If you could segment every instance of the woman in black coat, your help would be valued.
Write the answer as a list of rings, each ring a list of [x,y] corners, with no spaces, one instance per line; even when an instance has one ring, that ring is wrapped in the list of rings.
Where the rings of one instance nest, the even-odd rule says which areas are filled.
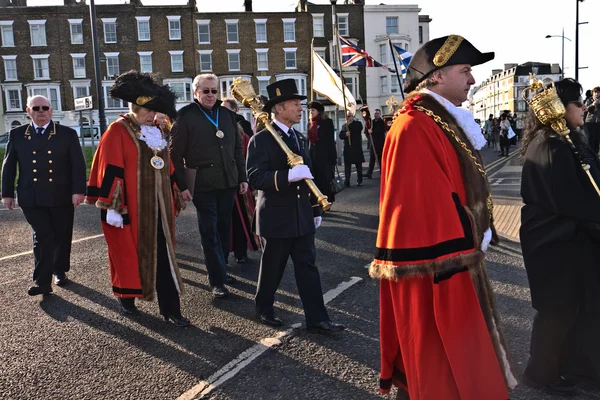
[[[313,101],[308,104],[311,120],[308,132],[308,137],[310,153],[312,162],[312,171],[315,183],[322,193],[327,196],[330,202],[335,201],[335,195],[331,190],[331,182],[334,177],[334,171],[337,161],[337,154],[335,142],[335,135],[333,121],[324,115],[324,107],[318,101]]]
[[[521,153],[523,163],[521,193],[525,204],[522,210],[520,236],[525,266],[528,276],[533,306],[537,312],[534,318],[529,361],[523,376],[523,383],[554,394],[570,395],[576,390],[574,377],[583,377],[599,381],[600,363],[599,330],[600,312],[600,197],[581,164],[589,164],[591,175],[600,187],[600,161],[588,146],[579,128],[583,125],[584,106],[581,97],[582,89],[579,83],[571,79],[564,79],[556,84],[558,94],[566,109],[565,119],[569,128],[573,145],[550,128],[541,124],[532,110],[527,118]]]
[[[362,137],[363,125],[358,121],[354,119],[354,113],[348,110],[346,121],[339,134],[339,138],[344,141],[344,148],[343,152],[345,171],[345,186],[350,187],[350,178],[352,165],[355,165],[357,173],[357,186],[361,186],[363,178],[362,172],[362,163],[365,162],[362,144]]]

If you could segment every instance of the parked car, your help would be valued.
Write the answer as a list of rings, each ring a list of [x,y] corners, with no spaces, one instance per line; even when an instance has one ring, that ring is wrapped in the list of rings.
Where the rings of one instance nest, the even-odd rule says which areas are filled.
[[[97,126],[91,127],[87,126],[83,126],[82,130],[81,128],[80,130],[80,126],[71,126],[70,128],[74,129],[77,133],[79,138],[83,137],[82,136],[82,132],[83,132],[83,136],[84,138],[93,136],[92,135],[92,130],[95,139],[99,139],[100,137],[100,128]]]
[[[0,148],[6,148],[7,142],[8,142],[9,134],[10,133],[3,133],[5,134],[0,134]]]

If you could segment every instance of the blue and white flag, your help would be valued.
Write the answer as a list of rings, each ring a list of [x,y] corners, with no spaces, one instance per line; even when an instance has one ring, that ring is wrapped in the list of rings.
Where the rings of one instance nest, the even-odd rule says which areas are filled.
[[[408,68],[408,66],[412,58],[413,54],[397,45],[393,44],[394,49],[397,56],[400,62],[402,75],[405,79]]]

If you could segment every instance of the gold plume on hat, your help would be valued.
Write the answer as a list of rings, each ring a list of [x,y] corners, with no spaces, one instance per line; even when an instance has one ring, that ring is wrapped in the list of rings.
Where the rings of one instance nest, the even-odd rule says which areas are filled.
[[[442,46],[436,53],[433,59],[433,64],[437,67],[441,67],[445,65],[456,51],[464,39],[462,36],[456,35],[450,35],[446,40]]]
[[[140,106],[143,106],[150,101],[154,99],[154,97],[148,96],[138,96],[136,100],[136,104]]]

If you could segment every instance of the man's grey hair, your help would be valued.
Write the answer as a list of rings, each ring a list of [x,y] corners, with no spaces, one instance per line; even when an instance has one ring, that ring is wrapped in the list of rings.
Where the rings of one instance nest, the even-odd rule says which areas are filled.
[[[196,76],[193,81],[193,88],[194,92],[198,91],[200,88],[200,83],[204,80],[213,80],[217,83],[217,87],[219,83],[219,79],[215,74],[207,73],[205,74],[201,74]]]
[[[446,68],[447,67],[444,67],[439,69],[434,72],[428,77],[426,79],[419,83],[415,89],[416,90],[418,91],[424,89],[429,89],[439,84],[437,77],[443,72],[445,72]]]
[[[51,108],[51,104],[49,100],[49,99],[44,96],[40,95],[35,95],[33,96],[28,97],[27,102],[27,107],[30,108],[31,108],[34,101],[38,99],[42,99],[46,100],[46,101]]]
[[[223,103],[228,103],[229,105],[232,109],[234,111],[237,113],[239,110],[239,106],[236,99],[231,97],[229,97],[222,100]]]

